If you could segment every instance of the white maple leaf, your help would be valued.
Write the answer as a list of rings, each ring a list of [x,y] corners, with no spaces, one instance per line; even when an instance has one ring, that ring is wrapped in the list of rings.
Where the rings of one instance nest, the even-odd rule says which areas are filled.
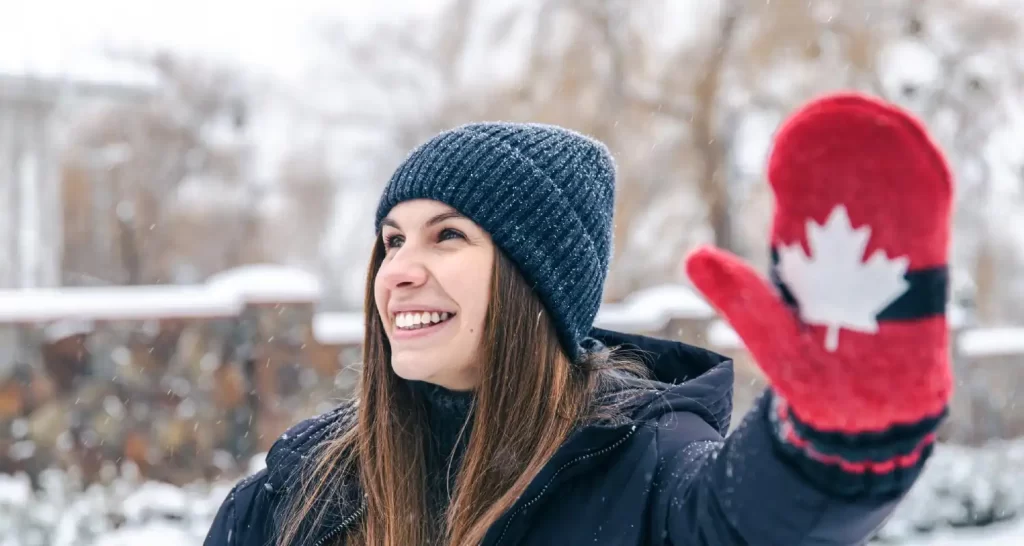
[[[904,276],[910,263],[908,257],[903,256],[890,260],[881,249],[876,251],[866,262],[862,261],[871,233],[869,225],[853,229],[846,207],[839,204],[833,209],[824,226],[807,220],[807,235],[811,256],[806,256],[800,243],[780,246],[779,275],[799,304],[801,318],[808,323],[827,327],[825,346],[829,352],[837,351],[840,328],[872,334],[878,331],[877,315],[910,287]]]

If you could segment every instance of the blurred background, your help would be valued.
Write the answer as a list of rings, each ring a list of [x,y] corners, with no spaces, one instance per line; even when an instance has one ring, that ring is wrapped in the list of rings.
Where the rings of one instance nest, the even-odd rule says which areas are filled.
[[[290,425],[349,396],[358,372],[362,296],[378,192],[410,149],[439,131],[474,119],[552,122],[591,134],[610,145],[619,167],[615,254],[599,325],[698,343],[736,358],[736,419],[765,385],[734,334],[689,287],[679,263],[694,245],[712,241],[766,269],[771,197],[763,173],[774,130],[798,105],[825,92],[854,88],[899,104],[920,116],[947,153],[957,176],[951,316],[957,394],[936,455],[918,486],[875,540],[901,544],[1020,544],[1024,537],[1024,404],[1024,319],[1024,4],[1019,0],[420,0],[250,2],[13,0],[0,3],[0,546],[199,543],[232,482],[258,469],[273,440]]]

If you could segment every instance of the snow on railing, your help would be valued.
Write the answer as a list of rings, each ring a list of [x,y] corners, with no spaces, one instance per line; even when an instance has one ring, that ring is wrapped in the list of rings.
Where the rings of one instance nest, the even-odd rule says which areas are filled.
[[[209,318],[238,316],[246,304],[299,303],[317,303],[323,296],[322,284],[309,272],[278,265],[261,264],[235,268],[210,277],[205,284],[185,286],[178,285],[95,287],[77,287],[25,290],[0,290],[0,323],[40,323],[52,328],[86,328],[88,321],[121,320],[144,320],[164,317]],[[673,320],[707,321],[706,341],[709,346],[719,350],[742,350],[742,341],[728,324],[693,290],[682,284],[665,284],[636,292],[620,303],[604,304],[594,322],[599,327],[636,333],[660,332]],[[951,326],[959,332],[958,349],[962,356],[981,357],[1024,355],[1024,326],[959,330],[956,309],[950,308]],[[314,315],[312,327],[314,338],[324,345],[356,345],[363,340],[363,316],[361,312],[319,312]]]
[[[354,345],[362,342],[364,333],[363,323],[364,319],[363,314],[359,312],[322,312],[314,315],[312,324],[313,336],[319,343],[327,345]]]
[[[189,318],[199,318],[237,315],[241,309],[241,301],[236,295],[226,292],[218,293],[201,286],[188,286],[158,285],[154,286],[81,287],[9,290],[0,291],[0,322],[17,323],[38,323],[68,319],[89,320],[140,320],[169,316]]]
[[[984,357],[1017,355],[1024,355],[1024,327],[999,327],[997,328],[982,328],[963,331],[958,338],[959,344],[959,350],[964,356]]]
[[[594,322],[598,327],[637,333],[662,330],[671,319],[710,319],[715,316],[713,309],[691,290],[683,285],[666,284],[639,291],[626,298],[623,303],[602,305]],[[321,312],[314,317],[313,328],[314,336],[320,343],[332,345],[345,345],[361,343],[363,336],[363,314],[358,312]]]
[[[733,350],[742,349],[743,345],[742,340],[732,327],[724,321],[719,319],[714,321],[709,325],[707,333],[707,341],[710,346],[720,349]]]
[[[960,355],[966,357],[984,358],[989,357],[1024,355],[1024,326],[987,327],[958,330],[956,321],[951,318],[950,323],[956,333],[959,344],[957,349]],[[742,341],[733,329],[724,320],[716,320],[709,325],[707,335],[708,345],[719,349],[734,350],[743,348]]]
[[[695,292],[685,285],[662,285],[637,292],[620,303],[603,305],[594,322],[599,327],[637,333],[662,331],[671,320],[707,320],[706,343],[715,350],[743,350],[743,342],[728,323],[716,317],[714,310]],[[964,357],[983,357],[1006,355],[1024,355],[1024,326],[1019,327],[981,328],[961,331],[959,351]],[[363,340],[363,315],[358,312],[322,312],[315,315],[313,327],[314,337],[321,343],[331,345],[355,345]],[[951,327],[958,331],[961,323],[962,310],[951,305],[948,314]]]
[[[684,285],[663,285],[637,292],[626,299],[623,304],[606,304],[598,314],[596,324],[602,327],[633,332],[649,332],[662,330],[670,320],[689,320],[712,319],[707,329],[706,338],[708,345],[718,350],[743,350],[743,342],[728,323],[721,319],[714,319],[716,313],[696,292]],[[984,357],[1014,355],[1024,355],[1024,327],[1007,327],[963,329],[964,309],[951,304],[946,311],[950,327],[959,332],[960,355],[971,357]]]
[[[694,292],[686,286],[677,284],[665,284],[639,291],[629,296],[620,304],[605,304],[600,308],[594,323],[601,328],[634,332],[653,331],[661,330],[673,319],[709,319],[715,316],[714,310]]]
[[[168,285],[89,287],[66,287],[43,289],[16,289],[0,290],[0,323],[48,323],[54,321],[87,321],[142,320],[165,317],[188,318],[212,318],[238,316],[246,304],[287,303],[315,303],[322,298],[321,284],[316,277],[305,271],[278,265],[253,265],[236,268],[214,275],[203,285]]]
[[[270,303],[315,302],[320,300],[323,295],[321,281],[314,275],[306,271],[270,264],[258,264],[238,267],[219,273],[208,278],[204,286],[211,292],[230,295],[249,303]]]

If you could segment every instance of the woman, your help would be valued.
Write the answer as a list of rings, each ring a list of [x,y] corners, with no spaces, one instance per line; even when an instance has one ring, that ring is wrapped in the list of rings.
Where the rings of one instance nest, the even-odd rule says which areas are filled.
[[[777,261],[773,287],[736,258],[711,248],[700,249],[686,260],[690,279],[734,327],[772,385],[729,438],[733,370],[729,359],[684,344],[593,329],[611,254],[615,167],[603,144],[556,126],[480,122],[442,133],[414,151],[391,178],[377,209],[377,239],[368,272],[363,377],[356,401],[293,427],[274,444],[264,470],[238,483],[221,508],[206,540],[207,546],[480,544],[489,545],[852,545],[866,542],[914,482],[927,459],[951,391],[944,312],[951,183],[943,158],[918,123],[890,106],[860,96],[840,95],[814,101],[792,117],[778,133],[768,172],[777,200],[771,242]]]

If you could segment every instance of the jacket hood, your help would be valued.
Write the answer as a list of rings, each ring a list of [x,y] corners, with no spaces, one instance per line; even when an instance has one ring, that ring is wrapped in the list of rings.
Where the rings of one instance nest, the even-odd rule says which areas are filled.
[[[726,435],[731,422],[734,373],[732,360],[726,356],[681,342],[594,328],[589,334],[591,339],[624,355],[639,360],[647,367],[653,380],[654,391],[640,400],[633,418],[643,421],[656,419],[664,414],[674,412],[689,412],[698,415],[722,435]]]

